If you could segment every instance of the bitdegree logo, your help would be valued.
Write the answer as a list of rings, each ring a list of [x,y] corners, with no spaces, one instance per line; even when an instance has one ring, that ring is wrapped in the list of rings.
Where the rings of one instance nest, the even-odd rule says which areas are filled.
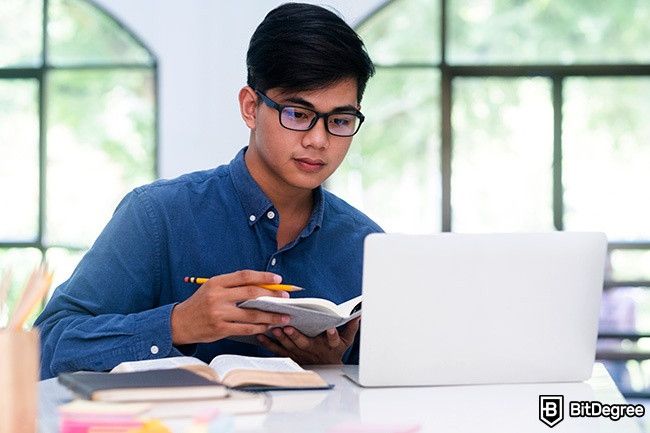
[[[539,395],[539,420],[551,428],[560,423],[564,418],[564,395]]]
[[[608,404],[597,401],[571,401],[569,404],[569,416],[574,417],[605,417],[610,418],[613,422],[625,417],[643,417],[645,414],[645,407],[640,404]]]
[[[595,418],[599,417],[608,418],[614,422],[626,417],[643,417],[645,414],[645,407],[640,404],[609,404],[598,401],[569,401],[569,417],[576,418]],[[564,395],[539,395],[539,420],[551,428],[555,426],[564,420]]]

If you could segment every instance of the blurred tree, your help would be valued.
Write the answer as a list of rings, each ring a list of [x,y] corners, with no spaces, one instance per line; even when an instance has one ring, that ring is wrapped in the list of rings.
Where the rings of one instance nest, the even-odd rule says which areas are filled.
[[[522,231],[559,229],[604,231],[609,235],[612,261],[611,284],[635,295],[627,300],[634,304],[636,331],[650,333],[650,271],[650,202],[646,199],[650,176],[650,124],[646,119],[650,106],[650,25],[650,3],[646,0],[585,0],[569,1],[535,0],[388,0],[357,28],[378,70],[377,76],[370,81],[361,106],[366,118],[340,170],[329,180],[329,187],[378,221],[388,231],[406,232],[467,231]],[[645,362],[630,376],[646,395],[649,371]],[[637,347],[650,351],[650,339],[640,339]],[[451,141],[440,125],[450,125]],[[600,323],[618,323],[616,317],[608,317]],[[627,284],[647,288],[629,291]],[[447,11],[443,28],[441,10]],[[608,303],[608,311],[620,311]]]
[[[5,203],[13,203],[14,212],[0,212],[0,271],[12,267],[14,278],[9,301],[13,302],[32,268],[45,256],[56,271],[55,285],[66,278],[107,221],[121,197],[134,187],[155,179],[156,130],[156,58],[134,35],[98,6],[85,0],[1,0],[0,6],[0,95],[0,122],[0,185],[4,185],[0,197]]]

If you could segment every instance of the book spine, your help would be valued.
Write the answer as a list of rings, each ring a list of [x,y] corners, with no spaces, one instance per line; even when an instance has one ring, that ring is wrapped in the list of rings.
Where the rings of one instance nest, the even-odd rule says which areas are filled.
[[[58,382],[65,386],[69,389],[74,393],[83,398],[88,400],[92,400],[92,389],[86,386],[75,379],[74,374],[69,373],[65,373],[58,376]]]

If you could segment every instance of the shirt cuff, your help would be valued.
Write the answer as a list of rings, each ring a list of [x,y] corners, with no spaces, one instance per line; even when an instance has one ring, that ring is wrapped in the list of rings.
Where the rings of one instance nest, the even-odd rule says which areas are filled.
[[[171,327],[171,314],[174,304],[170,304],[140,313],[135,314],[136,331],[135,334],[138,338],[137,342],[133,347],[133,358],[139,360],[163,358],[170,356],[172,348]],[[138,316],[147,316],[145,317],[136,317]]]
[[[146,320],[137,320],[139,329],[136,331],[139,338],[138,344],[135,345],[133,354],[134,358],[139,360],[154,359],[178,356],[193,356],[197,350],[197,345],[193,344],[174,346],[172,342],[171,315],[176,303],[162,306],[139,314],[147,314]]]

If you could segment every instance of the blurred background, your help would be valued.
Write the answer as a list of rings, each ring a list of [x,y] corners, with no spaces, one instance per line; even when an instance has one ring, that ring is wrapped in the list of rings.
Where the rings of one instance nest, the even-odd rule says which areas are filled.
[[[598,354],[627,397],[650,397],[650,121],[650,3],[646,0],[392,0],[311,2],[332,7],[359,31],[377,68],[361,104],[366,121],[354,141],[346,161],[326,186],[373,218],[388,231],[412,233],[577,230],[603,230],[611,240],[603,300]],[[237,93],[245,83],[245,53],[251,34],[267,12],[283,1],[61,0],[1,0],[0,5],[0,271],[13,270],[8,308],[0,309],[2,325],[30,271],[45,257],[56,271],[55,286],[66,279],[110,217],[122,196],[134,187],[153,180],[227,163],[248,140],[248,131],[239,116]]]

